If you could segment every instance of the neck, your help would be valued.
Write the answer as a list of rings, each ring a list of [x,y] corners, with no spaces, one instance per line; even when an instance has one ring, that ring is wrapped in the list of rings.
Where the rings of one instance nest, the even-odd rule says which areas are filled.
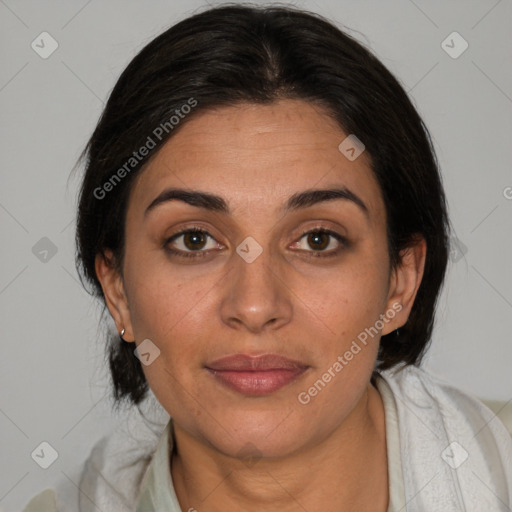
[[[243,461],[223,454],[193,437],[175,424],[176,452],[172,458],[171,469],[175,490],[182,509],[206,512],[237,510],[260,512],[274,511],[279,507],[280,512],[321,509],[326,512],[349,510],[386,512],[388,500],[388,483],[384,409],[380,395],[376,389],[370,385],[350,415],[330,436],[319,443],[299,451],[287,457],[249,461]]]

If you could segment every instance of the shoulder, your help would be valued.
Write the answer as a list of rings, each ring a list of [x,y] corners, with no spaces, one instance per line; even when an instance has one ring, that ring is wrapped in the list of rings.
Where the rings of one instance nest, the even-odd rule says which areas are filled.
[[[421,414],[436,411],[447,423],[454,424],[463,419],[465,424],[469,425],[478,430],[486,426],[493,432],[500,436],[503,432],[512,433],[512,405],[505,402],[491,401],[485,401],[446,382],[434,375],[420,368],[412,366],[398,368],[384,371],[380,374],[386,381],[399,401]]]
[[[156,447],[170,417],[151,394],[141,404],[122,415],[117,424],[111,431],[94,442],[87,457],[75,467],[72,481],[62,476],[57,478],[54,485],[33,497],[22,512],[57,512],[61,510],[92,510],[96,512],[100,509],[106,512],[112,510],[119,512],[132,510],[131,505],[135,502],[144,475],[153,457]],[[99,505],[94,508],[91,503]],[[78,481],[78,486],[73,483]]]
[[[449,384],[417,367],[408,366],[380,372],[380,376],[385,380],[391,390],[396,406],[400,444],[399,450],[404,471],[404,483],[407,501],[414,501],[417,510],[438,510],[436,504],[449,504],[442,509],[449,510],[461,509],[460,500],[467,503],[477,503],[481,510],[497,510],[501,503],[509,503],[512,496],[512,439],[508,430],[498,416],[479,399]],[[424,485],[436,478],[436,486]]]
[[[500,401],[488,400],[482,399],[482,401],[501,421],[505,426],[512,438],[512,401]]]
[[[23,510],[23,512],[58,512],[54,490],[50,489],[46,489],[32,498],[30,502],[27,504]]]
[[[93,448],[84,465],[79,484],[81,494],[80,499],[86,496],[95,503],[109,503],[110,510],[123,511],[128,510],[127,504],[135,502],[139,493],[143,478],[148,469],[166,425],[169,420],[169,416],[153,395],[149,395],[139,406],[129,411],[117,428],[108,435],[103,437]]]

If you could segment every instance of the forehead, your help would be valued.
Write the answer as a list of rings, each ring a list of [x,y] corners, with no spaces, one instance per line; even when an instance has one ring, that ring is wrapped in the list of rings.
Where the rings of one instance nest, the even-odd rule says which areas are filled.
[[[235,207],[253,201],[275,210],[288,197],[300,190],[339,185],[348,188],[362,198],[374,215],[380,216],[383,208],[380,190],[370,166],[370,158],[364,153],[352,162],[342,154],[338,147],[347,136],[336,122],[319,107],[297,100],[283,100],[267,105],[243,104],[198,112],[179,129],[161,148],[138,178],[134,186],[131,203],[143,209],[164,189],[171,186],[211,192],[222,196]]]

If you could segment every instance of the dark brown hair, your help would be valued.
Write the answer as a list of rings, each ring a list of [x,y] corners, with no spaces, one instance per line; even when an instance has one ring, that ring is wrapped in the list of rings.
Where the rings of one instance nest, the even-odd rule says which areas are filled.
[[[86,164],[85,174],[80,192],[76,236],[78,269],[83,281],[92,285],[92,293],[105,302],[95,271],[95,257],[108,249],[113,251],[118,270],[122,271],[125,216],[129,194],[135,177],[163,143],[192,117],[209,108],[246,102],[267,104],[282,98],[300,99],[324,107],[346,133],[355,134],[365,145],[386,206],[388,247],[392,269],[399,263],[399,253],[421,236],[427,241],[427,254],[424,276],[408,321],[399,331],[382,337],[379,352],[378,369],[390,368],[400,363],[418,365],[431,337],[436,303],[444,278],[447,263],[449,225],[440,173],[428,131],[401,85],[374,55],[349,35],[318,15],[288,7],[257,7],[237,4],[213,8],[181,21],[154,39],[133,59],[117,81],[96,128],[83,153]],[[107,349],[116,403],[126,399],[137,405],[144,397],[148,386],[132,343],[123,343],[117,334],[109,336]],[[148,143],[149,136],[156,145],[147,156],[135,159],[132,153]],[[184,116],[183,106],[194,103],[194,108]]]

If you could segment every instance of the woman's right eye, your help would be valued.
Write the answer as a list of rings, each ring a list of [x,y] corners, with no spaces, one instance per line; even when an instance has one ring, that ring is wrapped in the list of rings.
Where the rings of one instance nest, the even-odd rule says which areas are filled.
[[[197,228],[188,228],[173,235],[166,241],[165,246],[168,251],[178,256],[189,257],[202,257],[208,252],[213,249],[218,248],[219,245],[215,240],[207,231]]]

